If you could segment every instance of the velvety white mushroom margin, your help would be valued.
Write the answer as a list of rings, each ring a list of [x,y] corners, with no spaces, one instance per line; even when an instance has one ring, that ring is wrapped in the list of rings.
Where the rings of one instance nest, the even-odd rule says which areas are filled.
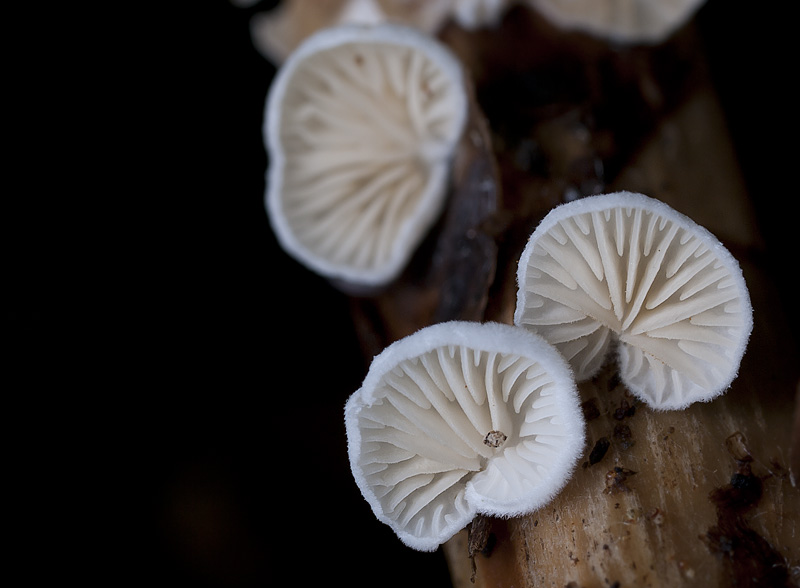
[[[466,122],[468,103],[461,64],[442,43],[412,28],[383,24],[372,26],[342,26],[325,29],[308,38],[283,64],[272,84],[266,103],[264,137],[270,159],[265,200],[271,224],[283,248],[316,273],[352,284],[375,286],[387,283],[398,275],[442,210],[450,177],[451,159]]]
[[[571,365],[579,382],[590,378],[598,371],[610,350],[616,351],[621,378],[629,389],[654,409],[681,409],[697,401],[708,401],[725,392],[736,376],[753,326],[752,307],[742,271],[736,259],[710,232],[662,202],[640,194],[622,192],[585,198],[554,208],[533,232],[519,261],[515,324],[539,334],[559,349]]]
[[[663,41],[692,18],[705,0],[525,0],[528,4],[536,9],[549,20],[563,29],[579,31],[610,41],[626,44],[657,44]]]
[[[378,519],[391,527],[405,544],[417,550],[432,551],[468,524],[477,513],[503,517],[517,516],[541,508],[565,485],[584,447],[584,422],[574,379],[566,360],[542,338],[523,329],[504,324],[455,321],[428,326],[392,344],[375,357],[360,389],[350,397],[344,409],[349,458],[355,481]]]

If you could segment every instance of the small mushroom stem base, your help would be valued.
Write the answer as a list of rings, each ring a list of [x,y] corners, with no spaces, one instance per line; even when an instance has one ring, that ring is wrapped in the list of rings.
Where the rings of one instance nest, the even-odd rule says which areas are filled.
[[[471,566],[471,574],[470,579],[471,583],[475,583],[477,572],[475,557],[477,553],[481,553],[488,557],[494,545],[495,538],[491,533],[491,519],[485,515],[478,514],[469,526],[468,531],[467,548]]]

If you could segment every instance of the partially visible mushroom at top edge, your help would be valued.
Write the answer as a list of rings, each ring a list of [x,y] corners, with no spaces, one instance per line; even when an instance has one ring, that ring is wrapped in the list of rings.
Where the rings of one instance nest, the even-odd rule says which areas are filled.
[[[554,24],[565,30],[582,32],[611,42],[625,44],[657,44],[662,42],[692,17],[705,0],[523,0]]]
[[[415,28],[434,37],[450,23],[467,30],[476,30],[494,27],[513,6],[523,6],[541,15],[554,25],[566,31],[576,31],[613,43],[654,45],[662,42],[693,17],[706,0],[402,0],[284,0],[271,10],[254,14],[251,23],[251,37],[257,49],[264,57],[277,64],[282,63],[294,49],[309,36],[321,29],[346,24],[389,22]],[[244,0],[230,0],[236,4]]]
[[[251,36],[256,47],[264,57],[277,64],[281,63],[309,36],[321,29],[350,24],[376,24],[383,22],[411,27],[434,37],[448,22],[453,22],[466,29],[475,29],[492,26],[497,23],[514,0],[284,0],[272,10],[255,14],[251,22]]]

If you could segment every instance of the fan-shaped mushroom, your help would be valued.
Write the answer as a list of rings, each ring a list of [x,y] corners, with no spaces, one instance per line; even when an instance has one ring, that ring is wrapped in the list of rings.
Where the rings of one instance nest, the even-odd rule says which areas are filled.
[[[536,335],[509,325],[457,321],[432,325],[390,345],[374,359],[361,388],[347,401],[345,415],[349,457],[354,478],[378,519],[390,526],[404,543],[418,550],[431,551],[468,524],[477,513],[499,516],[515,516],[540,508],[565,484],[584,445],[584,425],[575,384],[568,366],[556,349]]]
[[[736,375],[752,329],[752,311],[749,295],[740,267],[728,250],[708,231],[662,202],[637,194],[624,192],[589,197],[556,207],[543,219],[529,240],[518,264],[518,295],[514,323],[537,333],[556,346],[570,362],[579,382],[594,376],[616,339],[621,379],[632,392],[657,409],[678,409],[697,401],[708,401],[726,390]]]
[[[446,194],[452,153],[466,123],[467,101],[461,65],[445,46],[414,29],[393,25],[333,27],[314,34],[293,53],[278,72],[267,99],[264,135],[270,158],[267,182],[266,205],[275,233],[285,249],[319,274],[353,284],[380,285],[390,281],[400,272],[441,211]]]

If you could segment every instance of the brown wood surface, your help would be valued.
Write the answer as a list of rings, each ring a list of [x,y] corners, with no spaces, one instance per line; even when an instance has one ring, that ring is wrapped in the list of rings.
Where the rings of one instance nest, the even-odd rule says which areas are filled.
[[[475,80],[475,108],[459,154],[447,211],[402,278],[382,292],[352,297],[351,308],[367,361],[387,344],[429,323],[452,319],[512,322],[516,292],[516,259],[539,219],[558,203],[593,193],[632,189],[662,200],[715,233],[741,263],[754,305],[755,327],[737,379],[723,397],[679,411],[656,412],[636,401],[619,382],[611,363],[592,381],[579,385],[587,422],[586,453],[569,484],[545,509],[511,520],[488,520],[489,548],[470,557],[469,530],[464,530],[444,546],[455,587],[754,586],[789,586],[800,582],[800,472],[791,469],[797,456],[795,396],[798,392],[797,348],[772,277],[765,268],[765,247],[737,163],[720,105],[704,66],[702,51],[691,26],[659,48],[618,50],[575,36],[557,35],[534,16],[518,10],[497,32],[470,33],[451,28],[441,35],[466,63]]]

